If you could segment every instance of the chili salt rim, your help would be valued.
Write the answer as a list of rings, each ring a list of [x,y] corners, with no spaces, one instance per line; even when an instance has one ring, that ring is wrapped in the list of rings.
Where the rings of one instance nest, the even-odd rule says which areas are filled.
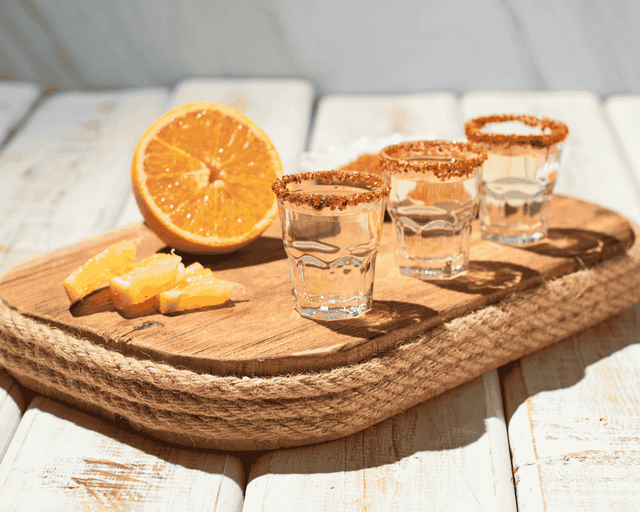
[[[569,133],[567,125],[559,121],[544,117],[539,117],[528,115],[501,114],[478,117],[465,122],[465,132],[468,139],[473,142],[488,144],[494,146],[515,146],[548,147],[564,141]],[[481,132],[484,126],[491,123],[509,122],[510,121],[519,121],[530,127],[540,127],[543,133],[534,135],[524,135],[489,133]],[[544,129],[549,129],[550,133],[544,133]]]
[[[431,172],[442,180],[469,175],[488,158],[486,150],[481,145],[468,142],[456,142],[440,140],[420,140],[404,142],[388,146],[379,152],[380,163],[382,170],[390,173],[407,172]],[[424,160],[419,157],[433,157],[433,160]]]
[[[311,207],[315,210],[321,210],[325,208],[344,210],[348,206],[374,202],[382,198],[388,197],[390,192],[390,185],[381,177],[369,173],[332,170],[308,172],[284,176],[276,180],[272,185],[272,189],[278,199],[297,205],[306,205]],[[325,185],[337,181],[349,184],[363,184],[372,190],[359,193],[344,195],[336,195],[300,192],[295,192],[288,189],[288,185],[313,180],[321,180]]]

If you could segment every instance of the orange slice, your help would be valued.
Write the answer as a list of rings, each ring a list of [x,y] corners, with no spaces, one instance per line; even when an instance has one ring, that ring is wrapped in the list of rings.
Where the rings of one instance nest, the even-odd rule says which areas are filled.
[[[131,174],[133,191],[140,210],[149,227],[167,244],[180,250],[193,253],[223,253],[235,251],[258,237],[271,223],[277,215],[277,202],[271,188],[272,183],[282,175],[282,166],[277,151],[268,137],[258,126],[243,114],[227,106],[208,102],[186,104],[158,118],[139,141],[133,157]]]
[[[244,287],[238,283],[220,280],[214,276],[210,269],[205,268],[191,269],[180,284],[174,289],[160,293],[159,298],[159,309],[162,314],[195,309],[223,304],[231,295],[238,296],[244,292]]]
[[[63,286],[70,300],[76,302],[102,286],[112,278],[128,271],[131,267],[136,255],[136,243],[129,241],[123,241],[115,244],[90,259],[62,282]]]
[[[167,254],[155,254],[138,263],[131,271],[123,275],[112,278],[109,282],[114,304],[119,309],[124,309],[132,305],[140,304],[162,292],[174,288],[182,281],[185,269],[179,256]]]

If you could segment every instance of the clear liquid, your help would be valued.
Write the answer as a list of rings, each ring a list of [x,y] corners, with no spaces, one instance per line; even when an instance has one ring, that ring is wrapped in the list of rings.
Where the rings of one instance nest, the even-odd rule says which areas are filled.
[[[546,236],[550,199],[557,176],[557,162],[560,149],[554,147],[549,150],[528,148],[499,153],[489,152],[489,159],[485,162],[481,193],[482,201],[480,212],[482,230],[485,237],[502,242],[519,244],[537,241]]]
[[[293,298],[297,310],[304,316],[326,320],[355,317],[371,309],[375,263],[378,250],[384,213],[384,200],[348,207],[344,211],[326,209],[316,212],[307,207],[289,207],[281,202],[280,209],[284,245],[289,261]],[[313,193],[351,194],[358,190],[344,188],[335,189],[333,185],[324,185],[322,189],[317,186],[313,187]]]
[[[393,188],[388,203],[388,211],[394,223],[397,241],[396,250],[396,257],[401,273],[422,279],[441,278],[450,278],[465,272],[468,267],[468,260],[471,229],[477,210],[480,173],[476,172],[467,179],[444,182],[437,180],[427,181],[402,175],[387,175]]]

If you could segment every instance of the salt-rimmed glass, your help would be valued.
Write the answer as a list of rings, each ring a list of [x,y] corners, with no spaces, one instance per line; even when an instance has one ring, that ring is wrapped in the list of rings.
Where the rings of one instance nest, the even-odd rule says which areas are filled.
[[[389,193],[389,186],[381,177],[365,173],[333,171],[318,171],[285,176],[274,182],[273,189],[277,197],[285,250],[288,256],[294,305],[295,309],[303,316],[320,320],[333,320],[359,317],[371,309],[372,304],[375,263],[379,246],[386,201]]]
[[[551,119],[524,115],[505,114],[479,117],[466,122],[465,130],[468,141],[484,145],[489,157],[484,166],[480,213],[482,234],[486,239],[512,244],[524,244],[537,241],[547,236],[550,200],[557,176],[562,145],[568,134],[568,129],[565,124]]]
[[[415,141],[399,143],[385,148],[379,154],[384,176],[392,186],[387,208],[396,230],[396,258],[401,274],[426,280],[454,278],[468,270],[472,224],[477,212],[483,161],[488,157],[481,146],[464,142],[434,141]]]

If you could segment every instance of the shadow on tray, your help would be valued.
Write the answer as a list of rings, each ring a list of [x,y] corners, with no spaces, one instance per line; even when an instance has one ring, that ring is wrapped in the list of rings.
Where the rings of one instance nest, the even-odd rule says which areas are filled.
[[[108,287],[104,287],[91,293],[82,300],[77,302],[70,306],[70,312],[73,317],[81,317],[106,312],[116,312],[124,318],[129,320],[159,314],[154,297],[142,303],[130,306],[122,310],[117,309],[113,303],[111,293]],[[163,316],[179,316],[204,311],[217,310],[235,307],[235,304],[242,301],[237,301],[227,300],[224,304],[183,311],[168,314]]]
[[[562,258],[580,258],[585,266],[593,266],[602,261],[624,253],[627,249],[633,245],[635,238],[633,231],[629,230],[623,234],[628,235],[624,240],[602,233],[579,229],[557,229],[550,229],[546,238],[533,245],[518,247],[521,249],[541,255]]]
[[[175,254],[181,256],[183,263],[187,266],[197,261],[204,266],[211,268],[212,271],[217,271],[241,268],[264,264],[287,258],[282,241],[282,239],[262,236],[241,249],[232,253],[216,255],[197,255],[176,251]],[[165,247],[157,252],[169,253],[173,250],[169,247]]]
[[[501,290],[516,289],[521,283],[529,281],[540,275],[538,272],[525,266],[503,262],[485,261],[471,261],[469,265],[469,272],[453,279],[443,280],[434,280],[429,282],[436,286],[458,292],[477,295],[492,295]]]
[[[394,301],[378,301],[374,300],[371,311],[360,318],[344,320],[324,321],[316,320],[314,321],[339,334],[361,338],[375,338],[393,331],[436,317],[438,312],[430,308],[420,305],[406,302]]]

